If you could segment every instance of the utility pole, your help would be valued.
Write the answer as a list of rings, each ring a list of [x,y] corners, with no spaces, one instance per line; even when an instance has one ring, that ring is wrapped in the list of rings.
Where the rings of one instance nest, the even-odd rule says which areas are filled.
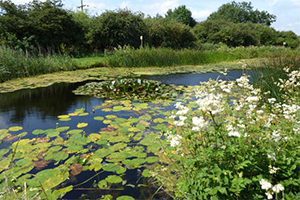
[[[83,0],[81,0],[81,5],[77,7],[80,8],[82,12],[84,11],[84,7],[88,7],[88,5],[84,5]]]

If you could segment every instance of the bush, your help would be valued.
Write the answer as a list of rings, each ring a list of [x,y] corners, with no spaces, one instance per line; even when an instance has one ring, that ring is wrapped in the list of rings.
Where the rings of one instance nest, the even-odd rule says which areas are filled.
[[[204,42],[215,43],[213,44],[223,43],[231,47],[242,46],[248,46],[252,45],[256,46],[265,45],[273,45],[277,44],[276,41],[279,34],[272,28],[264,25],[251,23],[235,23],[222,20],[209,20],[204,22],[203,22],[196,26],[193,30],[198,40]]]
[[[270,99],[268,104],[261,103],[262,94],[259,89],[255,89],[249,83],[248,77],[243,76],[235,81],[210,81],[201,85],[188,94],[183,102],[176,103],[177,112],[170,117],[174,118],[173,128],[165,134],[169,141],[169,145],[160,154],[160,160],[169,165],[158,167],[157,172],[153,174],[170,193],[179,199],[275,199],[299,199],[300,173],[299,169],[300,163],[299,139],[300,125],[300,106],[299,102],[300,84],[300,71],[295,71],[287,75],[289,80],[284,80],[280,87],[290,95],[285,96],[283,103],[276,102],[276,99]]]
[[[100,16],[93,19],[93,22],[88,35],[90,45],[95,49],[103,50],[106,48],[112,48],[110,49],[116,48],[120,46],[122,47],[128,45],[136,48],[141,45],[140,36],[147,37],[147,29],[142,17],[142,14],[138,13],[133,13],[128,10],[119,10],[117,11],[108,11],[104,13]]]
[[[184,48],[192,47],[195,40],[195,38],[193,34],[190,29],[190,27],[174,20],[166,19],[159,19],[154,18],[156,19],[147,19],[146,22],[148,28],[149,36],[148,41],[147,39],[148,44],[152,47],[164,47],[177,49]]]

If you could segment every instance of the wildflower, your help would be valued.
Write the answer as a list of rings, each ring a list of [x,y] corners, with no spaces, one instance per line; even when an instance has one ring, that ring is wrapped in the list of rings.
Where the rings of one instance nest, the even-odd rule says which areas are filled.
[[[269,168],[269,173],[272,174],[276,174],[277,172],[280,168],[275,167],[270,165]]]
[[[272,139],[276,142],[280,141],[282,139],[281,134],[277,131],[273,131],[272,134]]]
[[[179,120],[178,121],[174,121],[174,125],[176,126],[180,126],[178,127],[183,126],[185,125],[185,120],[188,118],[184,116],[179,116]]]
[[[208,126],[208,122],[201,116],[199,117],[194,117],[192,118],[192,122],[194,126],[192,130],[195,131],[199,131],[199,130],[204,128]]]
[[[227,129],[229,132],[228,131],[228,136],[233,137],[240,137],[241,135],[232,125],[228,125],[227,128]]]
[[[281,184],[276,184],[276,185],[272,187],[272,190],[276,193],[280,193],[278,192],[284,191],[284,186]]]
[[[179,146],[182,138],[180,135],[170,135],[169,134],[168,139],[170,142],[170,146],[173,147]]]
[[[239,137],[242,135],[237,131],[230,131],[228,134],[228,136],[233,137]]]
[[[259,183],[260,183],[262,189],[265,190],[270,190],[268,189],[272,188],[272,184],[266,180],[265,179],[261,179]]]
[[[210,112],[214,115],[223,111],[224,110],[222,102],[223,96],[224,95],[218,94],[212,94],[205,93],[203,94],[198,95],[199,99],[198,98],[197,103],[199,106],[199,110],[203,111],[204,112]]]
[[[276,99],[274,98],[269,98],[268,101],[270,104],[274,104],[276,101]]]
[[[177,111],[176,115],[186,115],[188,112],[189,110],[190,109],[184,106],[183,105],[180,109],[180,110]]]
[[[269,191],[270,192],[266,192],[265,195],[266,195],[268,200],[274,199],[273,198],[273,194]]]
[[[254,102],[258,102],[259,101],[259,97],[255,96],[250,96],[246,98],[246,101],[250,103]]]

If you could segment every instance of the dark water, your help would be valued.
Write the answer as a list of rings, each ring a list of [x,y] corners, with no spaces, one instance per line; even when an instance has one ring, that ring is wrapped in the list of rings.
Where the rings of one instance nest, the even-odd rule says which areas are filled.
[[[184,73],[180,74],[160,75],[142,76],[142,78],[160,81],[166,84],[172,84],[179,85],[192,86],[197,85],[201,82],[205,82],[209,80],[210,79],[212,79],[217,80],[215,79],[224,80],[234,80],[240,77],[245,73],[249,75],[250,75],[250,82],[255,72],[255,71],[232,70],[228,72],[226,76],[220,73],[213,72],[203,73]]]
[[[47,129],[56,127],[57,123],[61,126],[67,125],[71,127],[76,127],[77,124],[81,122],[79,118],[66,122],[60,122],[59,123],[56,116],[76,111],[74,109],[83,108],[91,114],[84,117],[84,121],[90,124],[85,131],[90,133],[97,132],[102,128],[106,126],[100,122],[92,119],[96,116],[103,116],[111,113],[105,113],[100,110],[93,111],[95,106],[101,105],[106,100],[85,96],[78,96],[73,94],[71,91],[87,82],[69,84],[63,83],[55,84],[45,88],[22,90],[12,93],[0,94],[0,129],[5,129],[16,125],[24,127],[24,130],[29,132],[35,129]],[[203,81],[207,81],[210,79],[215,79],[232,80],[240,77],[244,72],[240,70],[234,70],[229,72],[227,76],[217,73],[191,74],[181,74],[150,76],[143,76],[142,78],[162,81],[164,83],[182,85],[196,85]],[[107,194],[113,193],[123,195],[130,195],[140,199],[149,199],[158,188],[127,188],[122,191],[108,191]],[[103,190],[100,195],[94,191],[74,190],[66,195],[64,199],[76,199],[84,194],[90,199],[98,198],[103,194]],[[138,170],[129,170],[126,174],[126,179],[128,183],[136,183],[141,177]],[[74,183],[79,183],[96,174],[88,171],[77,176],[75,180],[69,180]],[[82,185],[83,188],[90,187],[94,180],[97,183],[101,176],[96,176],[95,178],[84,185]],[[159,199],[163,199],[163,197],[157,196],[155,197]],[[252,75],[254,73],[250,71],[248,74]],[[130,116],[121,116],[125,118]]]

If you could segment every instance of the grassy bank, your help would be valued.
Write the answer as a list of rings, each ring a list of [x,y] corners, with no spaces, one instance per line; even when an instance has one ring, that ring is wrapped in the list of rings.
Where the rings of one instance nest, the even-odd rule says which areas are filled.
[[[73,58],[66,56],[59,55],[43,56],[27,56],[23,51],[17,51],[3,47],[0,47],[0,82],[2,82],[16,78],[28,77],[33,76],[61,71],[70,71],[78,69],[84,69],[100,67],[114,67],[126,67],[130,68],[139,67],[160,67],[164,68],[172,66],[202,65],[219,63],[222,62],[230,62],[245,59],[262,58],[271,56],[288,55],[299,53],[299,51],[292,50],[285,48],[272,47],[224,48],[216,50],[206,51],[188,50],[156,49],[146,48],[137,50],[128,48],[115,51],[113,54],[98,56],[79,58]]]
[[[105,80],[110,78],[131,76],[150,75],[159,75],[175,73],[203,72],[216,71],[224,70],[225,68],[230,69],[239,69],[242,65],[246,64],[250,67],[256,66],[262,61],[255,59],[249,60],[241,60],[233,62],[223,62],[215,64],[200,65],[194,66],[186,66],[160,67],[146,67],[140,68],[118,67],[104,67],[98,68],[84,69],[72,71],[68,71],[52,73],[30,77],[15,79],[1,83],[0,84],[0,93],[11,92],[22,89],[31,89],[41,87],[45,87],[55,83],[64,82],[72,83],[75,82],[79,82],[89,80]]]
[[[5,47],[0,47],[0,83],[14,78],[34,76],[36,75],[61,71],[73,70],[76,69],[76,65],[74,61],[70,57],[66,56],[60,56],[56,55],[50,56],[29,56],[24,53],[25,52],[13,50]]]
[[[277,55],[285,55],[294,54],[295,51],[286,48],[272,47],[250,47],[246,48],[242,47],[236,48],[222,48],[217,50],[205,51],[199,51],[186,49],[182,50],[162,49],[145,48],[143,49],[122,49],[117,51],[112,55],[107,58],[107,65],[114,67],[143,67],[152,66],[163,67],[167,66],[190,65],[199,65],[222,62],[227,61],[233,61],[243,59],[262,58]]]

